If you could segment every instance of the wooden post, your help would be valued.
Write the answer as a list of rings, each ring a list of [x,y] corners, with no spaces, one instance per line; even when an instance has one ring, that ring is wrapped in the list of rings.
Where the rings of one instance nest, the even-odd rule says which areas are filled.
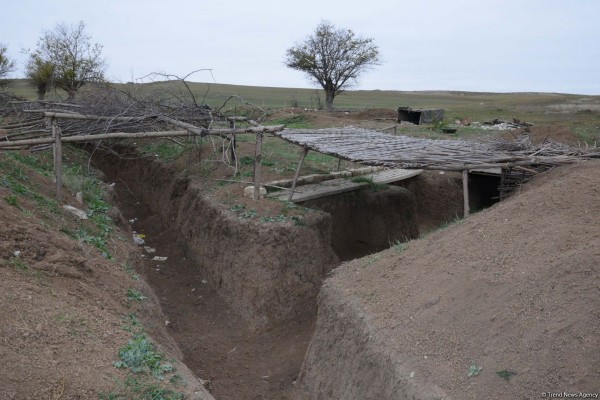
[[[293,196],[297,182],[303,162],[310,148],[306,147],[305,147],[302,155],[299,161],[292,184],[291,190],[288,199],[288,201],[292,201]]]
[[[253,196],[254,200],[258,200],[260,197],[260,168],[262,156],[262,147],[263,133],[257,133],[256,138],[255,159],[254,166],[254,194]]]
[[[468,178],[468,170],[463,170],[462,173],[463,194],[464,206],[464,218],[468,217],[470,212],[469,199]]]
[[[57,124],[55,118],[51,118],[52,129],[52,133],[54,140],[53,152],[54,160],[54,169],[56,184],[56,200],[60,203],[62,200],[62,148],[61,133],[60,129]]]
[[[342,159],[340,158],[338,158],[338,162],[336,171],[340,171],[341,163]]]

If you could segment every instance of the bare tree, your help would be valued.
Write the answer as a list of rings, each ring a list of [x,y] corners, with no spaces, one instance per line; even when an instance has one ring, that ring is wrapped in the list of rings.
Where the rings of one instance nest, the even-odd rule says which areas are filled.
[[[314,33],[302,42],[295,45],[287,50],[285,62],[286,66],[306,73],[312,81],[318,84],[324,89],[326,96],[326,108],[332,111],[334,98],[352,84],[356,82],[362,73],[380,63],[379,50],[371,38],[358,37],[352,30],[338,29],[331,23],[323,21],[317,27]]]
[[[37,56],[44,62],[50,63],[53,67],[54,85],[66,91],[70,100],[73,100],[78,90],[86,83],[104,81],[105,62],[102,56],[102,44],[92,43],[91,38],[85,31],[85,25],[82,20],[76,25],[58,24],[53,31],[46,31],[38,42],[36,52],[31,56]]]
[[[51,88],[54,77],[54,73],[55,69],[53,64],[51,62],[43,60],[39,54],[33,53],[35,54],[31,54],[26,69],[26,77],[31,80],[32,85],[35,86],[38,96],[38,100],[43,100],[47,91]]]
[[[1,86],[8,81],[3,78],[11,72],[15,70],[15,64],[14,60],[10,59],[7,54],[8,50],[4,44],[0,43],[0,86]]]

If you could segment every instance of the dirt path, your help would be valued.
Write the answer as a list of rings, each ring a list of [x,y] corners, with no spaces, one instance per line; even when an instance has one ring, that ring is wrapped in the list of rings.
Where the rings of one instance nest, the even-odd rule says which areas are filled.
[[[136,219],[132,226],[134,230],[145,235],[146,245],[157,250],[153,253],[146,253],[143,274],[155,292],[168,319],[168,330],[181,349],[186,365],[200,377],[206,380],[213,395],[218,399],[287,399],[296,378],[314,328],[315,312],[313,305],[308,305],[297,319],[262,332],[250,332],[239,315],[235,315],[203,277],[202,267],[187,260],[172,231],[163,229],[159,220],[146,205],[139,202],[121,182],[116,184],[120,207],[127,220]],[[166,261],[151,261],[154,256],[168,257]]]

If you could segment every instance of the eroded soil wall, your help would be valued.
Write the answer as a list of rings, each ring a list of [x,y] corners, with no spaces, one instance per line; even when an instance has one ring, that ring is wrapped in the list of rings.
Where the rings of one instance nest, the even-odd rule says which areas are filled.
[[[418,227],[421,234],[432,230],[463,215],[462,178],[460,174],[434,171],[425,171],[417,176],[403,181],[397,182],[396,185],[407,189],[415,196],[416,202],[416,214]]]
[[[404,242],[418,237],[419,233],[417,217],[417,205],[415,195],[406,189],[390,185],[386,190],[375,190],[368,188],[358,191],[349,192],[338,195],[307,201],[303,205],[307,207],[320,209],[328,213],[332,216],[333,231],[332,240],[333,249],[341,260],[345,261],[383,250],[398,242]]]
[[[340,262],[331,248],[331,219],[327,214],[316,212],[306,216],[304,227],[291,224],[261,224],[252,220],[239,220],[220,203],[213,201],[200,184],[178,174],[164,164],[147,159],[134,159],[124,154],[120,157],[112,155],[96,156],[95,161],[111,181],[126,185],[128,190],[137,197],[143,199],[158,217],[156,223],[175,230],[180,244],[184,249],[187,258],[195,260],[196,265],[233,309],[241,315],[251,328],[258,329],[267,327],[275,321],[293,317],[296,306],[314,300],[326,273]],[[120,149],[121,153],[125,153],[126,149]]]

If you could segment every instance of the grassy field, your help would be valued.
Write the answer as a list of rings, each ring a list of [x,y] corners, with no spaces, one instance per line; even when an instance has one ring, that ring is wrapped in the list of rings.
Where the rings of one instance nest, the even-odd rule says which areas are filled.
[[[600,115],[600,96],[592,96],[554,93],[487,93],[440,91],[405,92],[401,91],[369,90],[371,91],[356,90],[346,92],[336,97],[334,105],[339,110],[357,110],[377,108],[388,108],[395,109],[401,106],[409,106],[415,108],[442,108],[446,110],[446,120],[451,121],[467,117],[474,121],[485,121],[493,119],[511,120],[515,118],[537,124],[559,124],[569,128],[583,138],[593,139],[599,135]],[[244,106],[243,102],[236,98],[230,99],[231,96],[239,96],[245,101],[266,109],[279,109],[293,107],[317,109],[325,102],[322,90],[312,89],[262,87],[190,82],[189,85],[198,103],[208,104],[213,108],[220,108],[229,99],[225,108],[233,111]],[[162,93],[166,91],[179,98],[191,98],[181,82],[172,81],[141,84],[114,84],[119,88],[146,94],[156,91]],[[21,96],[32,99],[36,97],[33,88],[24,80],[15,80],[8,89]],[[61,97],[61,93],[54,93],[55,96]]]

